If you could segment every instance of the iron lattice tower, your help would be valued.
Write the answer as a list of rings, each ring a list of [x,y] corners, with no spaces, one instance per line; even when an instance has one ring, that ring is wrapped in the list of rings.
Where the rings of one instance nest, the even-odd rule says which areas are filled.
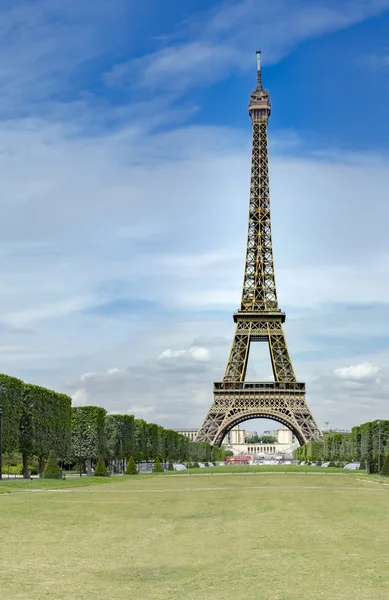
[[[321,433],[305,401],[305,384],[297,382],[284,335],[283,326],[285,315],[278,307],[274,270],[271,228],[268,158],[268,121],[271,111],[270,94],[263,89],[260,64],[260,52],[257,52],[257,86],[250,96],[249,111],[252,122],[252,154],[247,249],[242,296],[240,308],[233,316],[236,327],[235,333],[223,380],[214,384],[214,401],[197,434],[196,441],[205,441],[218,446],[231,428],[243,421],[254,418],[270,418],[282,423],[292,430],[301,444],[320,437]],[[245,378],[251,342],[268,342],[274,378],[272,382],[246,382]]]

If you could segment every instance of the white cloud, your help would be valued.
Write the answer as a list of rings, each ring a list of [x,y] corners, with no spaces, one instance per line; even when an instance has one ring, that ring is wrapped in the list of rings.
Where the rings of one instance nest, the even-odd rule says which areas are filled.
[[[378,373],[379,367],[375,365],[368,363],[364,363],[356,365],[342,368],[337,368],[334,372],[336,376],[342,379],[351,380],[371,379],[374,375]]]
[[[187,350],[178,350],[166,349],[159,355],[158,359],[166,359],[175,358],[179,357],[192,358],[196,361],[210,361],[210,353],[207,348],[199,347],[194,347]]]
[[[106,84],[119,86],[128,85],[130,76],[136,70],[141,74],[136,83],[142,87],[153,88],[168,83],[168,87],[179,93],[196,84],[206,85],[215,81],[215,75],[219,77],[225,75],[233,69],[240,70],[245,67],[246,54],[226,45],[220,45],[216,46],[206,42],[199,42],[195,41],[179,46],[170,46],[154,53],[116,66],[105,77]]]
[[[72,405],[75,406],[84,406],[88,404],[88,396],[86,392],[86,390],[81,388],[82,389],[77,389],[72,395]]]
[[[231,2],[189,26],[189,41],[170,39],[164,49],[110,71],[110,84],[126,83],[129,67],[143,70],[137,80],[143,86],[164,86],[166,91],[117,109],[83,91],[83,67],[120,43],[117,27],[132,2],[95,2],[93,14],[80,3],[38,1],[32,9],[28,2],[8,2],[2,20],[3,50],[0,54],[0,104],[4,120],[0,122],[0,191],[2,224],[0,248],[0,323],[3,369],[30,381],[72,393],[75,404],[99,404],[111,411],[130,412],[169,426],[198,426],[212,400],[212,382],[221,379],[234,329],[231,314],[239,305],[245,248],[250,150],[249,120],[245,131],[222,127],[181,124],[196,107],[190,99],[176,111],[171,108],[177,91],[223,77],[231,70],[252,68],[253,39],[261,44],[265,60],[273,63],[304,39],[356,23],[389,7],[389,2],[295,2],[293,12],[287,2]],[[384,306],[376,307],[389,296],[389,241],[386,234],[389,211],[386,195],[389,184],[387,155],[358,155],[326,150],[308,158],[303,141],[293,132],[280,132],[271,138],[271,174],[274,246],[280,306],[289,309],[286,330],[290,349],[301,377],[308,379],[316,415],[325,420],[327,400],[339,425],[351,418],[358,421],[369,410],[381,411],[385,405],[388,321]],[[333,376],[338,364],[365,364],[378,365],[379,377],[350,380]],[[362,355],[365,341],[360,339],[361,306],[373,303],[375,308],[362,314],[372,347]],[[57,31],[49,25],[60,15],[67,22]],[[375,198],[366,212],[366,197]],[[73,100],[64,104],[61,93]],[[339,316],[339,305],[349,309]],[[353,406],[355,388],[359,401]]]
[[[345,375],[340,376],[329,372],[323,374],[310,382],[307,387],[307,399],[312,410],[322,424],[326,421],[330,422],[332,427],[345,427],[350,428],[354,425],[379,418],[383,419],[387,413],[388,407],[389,381],[389,372],[384,369],[379,369],[380,377],[376,377],[375,365],[356,365],[351,367],[352,371]],[[370,369],[371,373],[367,374]]]
[[[234,329],[231,313],[238,307],[241,293],[247,221],[249,154],[249,140],[239,132],[222,128],[180,128],[167,134],[135,136],[124,130],[92,140],[82,135],[71,143],[62,127],[57,127],[49,144],[45,124],[26,133],[25,121],[0,127],[11,151],[0,156],[2,198],[19,197],[24,211],[5,201],[2,210],[4,236],[0,248],[1,287],[0,304],[2,342],[8,349],[2,356],[4,369],[27,380],[75,393],[76,403],[99,403],[108,409],[126,413],[133,407],[153,407],[147,418],[178,426],[198,425],[212,399],[212,383],[222,377]],[[356,348],[361,347],[359,314],[350,310],[338,317],[333,302],[356,307],[385,301],[389,294],[389,243],[385,231],[389,213],[384,190],[389,188],[388,157],[325,156],[296,159],[283,154],[283,144],[274,144],[271,160],[273,239],[280,306],[288,310],[286,330],[298,377],[311,378],[316,371],[331,373]],[[389,336],[386,316],[377,317],[377,309],[364,313],[365,328],[378,340]],[[342,354],[332,365],[321,340],[313,344],[311,337],[324,333],[342,341]],[[22,180],[14,170],[27,144],[32,151]],[[150,362],[168,350],[146,391],[143,383],[150,375]],[[322,352],[316,362],[305,362],[298,355],[309,350]],[[385,364],[385,355],[367,356],[357,363]],[[359,209],[365,206],[366,189],[376,202],[367,212]],[[139,365],[143,371],[142,382],[126,371]],[[321,410],[322,390],[313,404],[318,415],[329,416]],[[128,307],[122,314],[114,309],[118,297]],[[335,415],[339,425],[347,418],[347,408]],[[226,342],[214,346],[208,332]],[[118,229],[129,226],[126,236],[117,237]],[[33,185],[39,192],[34,196],[24,196]],[[147,157],[147,145],[154,143],[153,156]],[[184,406],[179,392],[185,380]],[[259,364],[256,374],[268,375]],[[350,209],[355,217],[350,230]],[[303,227],[304,236],[294,236]],[[302,145],[296,141],[297,154]]]
[[[16,113],[29,114],[33,110],[38,110],[40,115],[63,110],[61,91],[73,95],[82,103],[83,97],[76,88],[81,74],[85,75],[85,66],[91,62],[106,54],[108,48],[116,48],[128,32],[128,20],[134,11],[133,4],[122,0],[110,0],[109,4],[100,0],[95,0],[92,12],[87,5],[73,0],[36,0],[33,4],[27,0],[4,0],[2,6],[0,33],[1,48],[0,59],[0,105],[3,118]]]
[[[82,380],[80,381],[85,381],[90,378],[96,375],[95,374],[94,372],[89,372],[82,374],[80,378]]]
[[[120,369],[116,367],[115,368],[111,368],[107,370],[107,374],[110,375],[112,375],[120,372]]]
[[[150,360],[132,369],[121,369],[113,375],[105,372],[96,373],[85,382],[75,380],[68,385],[68,390],[77,403],[81,398],[84,404],[93,404],[108,408],[109,412],[129,413],[134,415],[138,418],[144,418],[168,427],[197,426],[201,421],[211,399],[212,370],[207,362],[192,359],[191,369],[186,368],[181,362],[172,362],[167,370],[163,360]]]

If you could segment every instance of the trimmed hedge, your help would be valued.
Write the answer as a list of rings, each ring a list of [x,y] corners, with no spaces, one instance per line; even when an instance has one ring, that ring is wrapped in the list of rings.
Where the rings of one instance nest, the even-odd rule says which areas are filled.
[[[72,407],[71,433],[72,437],[72,455],[74,460],[83,461],[89,459],[97,460],[100,455],[106,455],[105,438],[105,425],[106,411],[103,407],[89,406],[84,406],[80,407]]]
[[[372,470],[374,468],[373,464],[378,462],[378,453],[381,457],[381,465],[389,453],[389,420],[376,420],[352,428],[350,433],[333,432],[325,433],[323,437],[320,441],[312,441],[296,449],[294,453],[295,459],[301,461],[317,461],[321,460],[339,463],[355,461],[365,462],[370,462]]]
[[[29,477],[31,464],[36,460],[38,472],[42,473],[49,453],[52,449],[58,458],[68,464],[80,464],[81,470],[86,462],[88,466],[100,456],[112,462],[128,460],[131,456],[137,461],[151,461],[159,457],[159,462],[189,461],[194,463],[223,461],[228,453],[221,448],[205,443],[192,442],[189,438],[174,431],[140,419],[135,419],[133,415],[107,415],[104,408],[95,406],[71,407],[71,397],[37,385],[25,383],[21,380],[5,374],[0,374],[0,386],[5,389],[0,392],[0,402],[2,406],[3,428],[3,454],[21,453],[22,457],[22,471],[25,477]]]

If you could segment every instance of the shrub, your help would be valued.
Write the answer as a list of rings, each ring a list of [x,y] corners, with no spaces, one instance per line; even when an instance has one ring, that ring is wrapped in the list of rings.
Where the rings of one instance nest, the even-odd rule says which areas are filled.
[[[100,454],[98,461],[94,471],[94,476],[106,477],[108,474],[106,466],[103,458]]]
[[[199,468],[199,464],[196,460],[193,464],[193,468]]]
[[[389,456],[386,456],[384,460],[384,461],[380,474],[383,476],[389,477]]]
[[[154,464],[153,472],[157,473],[162,472],[163,472],[163,469],[160,461],[158,457],[157,457]]]
[[[135,462],[132,456],[131,456],[128,462],[125,472],[126,475],[137,475],[138,473],[138,471],[136,467]]]
[[[3,475],[7,475],[8,473],[14,475],[18,474],[17,470],[17,466],[13,466],[3,465],[2,472]]]
[[[366,467],[366,463],[365,461],[361,461],[360,463],[359,470],[366,470],[367,466]]]
[[[15,473],[18,475],[23,475],[23,466],[21,462],[14,467],[10,467],[10,475],[11,473]],[[38,470],[36,465],[29,465],[28,468],[30,475],[34,475],[38,474]],[[3,465],[3,473],[8,473],[8,467]]]
[[[170,460],[168,463],[168,471],[173,471],[174,469],[173,464]]]
[[[57,458],[54,450],[51,450],[49,454],[48,459],[44,468],[43,475],[44,478],[53,479],[57,479],[61,478],[61,472],[57,462]]]
[[[332,461],[330,461],[328,467],[336,467],[336,464]]]

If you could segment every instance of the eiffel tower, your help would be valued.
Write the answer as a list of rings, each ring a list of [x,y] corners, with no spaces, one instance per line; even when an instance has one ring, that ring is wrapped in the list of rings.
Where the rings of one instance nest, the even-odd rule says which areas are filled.
[[[322,435],[305,401],[305,383],[297,382],[283,331],[285,313],[278,308],[273,259],[271,227],[268,158],[268,120],[271,112],[270,95],[263,87],[260,64],[260,51],[257,55],[257,86],[250,96],[249,111],[252,122],[252,156],[247,247],[241,307],[233,316],[236,328],[231,350],[222,382],[214,383],[214,401],[197,434],[196,441],[220,445],[224,437],[235,425],[249,419],[258,418],[272,419],[288,427],[296,436],[301,445]],[[251,342],[268,342],[274,378],[272,382],[246,382],[245,378]]]

